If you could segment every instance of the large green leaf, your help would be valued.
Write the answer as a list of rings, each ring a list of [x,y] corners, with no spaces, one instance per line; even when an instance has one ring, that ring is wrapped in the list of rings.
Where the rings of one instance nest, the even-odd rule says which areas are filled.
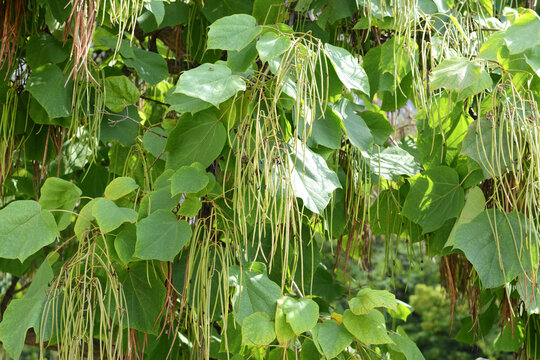
[[[182,166],[172,175],[171,180],[171,193],[173,196],[182,193],[195,193],[205,188],[209,181],[209,179],[205,171],[198,166]]]
[[[434,69],[431,75],[431,83],[434,90],[442,88],[449,90],[458,90],[458,101],[477,94],[491,86],[492,82],[491,78],[487,72],[477,63],[465,58],[451,58],[445,60]]]
[[[3,318],[0,324],[0,339],[3,347],[12,358],[19,359],[25,342],[27,332],[30,328],[34,328],[37,332],[41,323],[42,314],[49,284],[53,279],[53,272],[48,260],[46,259],[41,265],[34,276],[30,286],[23,298],[18,298],[11,301],[3,314]]]
[[[255,61],[257,57],[257,52],[255,40],[241,50],[239,51],[227,51],[227,65],[233,72],[240,73],[246,73],[253,66]]]
[[[530,9],[526,9],[522,13],[504,33],[503,37],[511,54],[521,53],[538,45],[540,45],[540,19],[537,13]]]
[[[277,306],[275,318],[275,331],[277,339],[280,343],[284,343],[291,339],[295,337],[295,333],[291,327],[291,326],[287,321],[286,316],[283,310],[283,300],[286,297],[283,297],[277,301]]]
[[[313,147],[319,145],[332,149],[338,149],[341,145],[342,136],[341,121],[340,117],[328,106],[323,116],[320,115],[318,110],[315,120],[312,124],[311,129],[311,133],[307,140],[308,146]],[[303,128],[304,122],[299,122],[299,134],[303,133]]]
[[[120,112],[130,105],[134,104],[140,97],[139,91],[135,85],[125,76],[113,76],[105,78],[105,104],[112,112]]]
[[[411,71],[410,60],[408,56],[402,51],[396,50],[403,44],[394,42],[396,37],[392,37],[379,46],[371,48],[364,57],[362,65],[368,75],[371,95],[375,95],[378,92],[383,92],[392,93],[403,90],[395,87],[400,85],[403,80]],[[379,6],[378,2],[371,2],[372,5]]]
[[[296,335],[299,335],[310,330],[316,326],[319,315],[319,307],[317,303],[311,299],[305,298],[296,299],[289,297],[283,297],[279,303],[278,307],[281,307],[286,317],[286,320]]]
[[[210,64],[206,63],[185,72],[180,76],[174,92],[181,93],[191,97],[197,98],[212,104],[217,107],[220,104],[236,94],[238,91],[242,91],[246,89],[246,84],[244,80],[237,75],[233,75],[231,70],[226,65],[218,64]]]
[[[177,169],[183,166],[188,166],[195,162],[201,163],[204,167],[208,167],[220,154],[226,141],[226,131],[223,123],[218,120],[213,110],[207,110],[193,115],[185,114],[178,120],[178,123],[168,136],[167,142],[165,150],[168,151],[167,166],[173,169]]]
[[[132,50],[133,57],[124,57],[124,63],[129,67],[135,68],[140,77],[151,85],[156,85],[161,81],[168,77],[169,75],[167,64],[164,58],[160,54],[149,51],[145,51],[137,47],[133,47]]]
[[[360,107],[344,98],[334,105],[334,109],[342,119],[347,135],[349,138],[350,142],[364,152],[371,152],[374,143],[374,139],[369,128],[361,117],[355,112],[361,109]]]
[[[377,307],[384,307],[389,309],[396,310],[397,303],[396,302],[395,295],[385,290],[376,290],[369,288],[362,288],[358,293],[356,297],[352,298],[349,302],[350,309],[354,315],[364,315],[369,313],[373,309]]]
[[[410,179],[411,187],[404,203],[402,213],[407,218],[421,226],[424,233],[432,232],[440,228],[447,220],[458,216],[464,204],[464,191],[459,182],[459,177],[456,171],[450,167],[442,166],[438,166],[425,171],[417,175]]]
[[[337,188],[342,188],[336,173],[329,169],[324,158],[310,150],[307,146],[302,145],[301,141],[297,139],[296,143],[292,152],[289,156],[290,182],[295,196],[301,198],[308,209],[319,214],[326,208],[331,198],[333,191]]]
[[[82,193],[82,191],[74,184],[68,181],[54,177],[49,177],[42,186],[39,201],[39,203],[44,210],[64,210],[53,212],[53,215],[58,225],[58,230],[63,230],[70,224],[73,211]]]
[[[353,339],[353,335],[343,325],[338,325],[334,320],[327,320],[322,323],[318,323],[316,327],[312,330],[313,340],[327,358],[331,359],[337,356],[350,345]]]
[[[91,223],[95,218],[92,213],[93,206],[99,199],[100,198],[93,199],[88,202],[80,211],[74,226],[74,231],[76,235],[79,240],[83,237],[89,227],[90,227]]]
[[[369,313],[362,315],[355,315],[351,310],[346,310],[343,315],[343,323],[347,330],[357,338],[361,342],[367,345],[392,343],[392,341],[389,337],[386,330],[384,315],[377,310],[373,309]]]
[[[417,116],[417,125],[418,131],[417,146],[418,150],[422,156],[422,163],[425,168],[441,165],[451,165],[461,150],[462,146],[463,140],[467,133],[467,128],[472,120],[465,112],[463,103],[452,101],[450,95],[444,92],[443,96],[437,97],[432,111],[421,110]]]
[[[455,248],[462,250],[467,258],[473,265],[481,280],[484,288],[493,288],[501,286],[510,281],[520,274],[533,270],[532,264],[536,261],[536,253],[537,249],[534,243],[537,235],[530,228],[529,220],[522,213],[512,212],[507,214],[495,209],[489,209],[482,212],[471,221],[458,227],[455,234]]]
[[[338,76],[342,83],[348,88],[358,90],[369,96],[370,92],[369,83],[367,75],[363,68],[359,64],[357,59],[349,52],[343,48],[337,47],[327,43],[324,47],[324,52],[325,54],[333,65]]]
[[[269,315],[263,312],[256,312],[245,318],[242,324],[242,345],[263,346],[268,345],[275,339],[276,335],[274,329],[274,322],[271,320]]]
[[[164,100],[171,105],[169,108],[170,111],[175,111],[179,113],[183,113],[187,112],[191,113],[195,113],[212,107],[213,105],[196,97],[192,97],[181,93],[175,92],[176,87],[173,87],[168,93]]]
[[[40,249],[54,241],[58,234],[57,226],[54,217],[49,211],[42,209],[39,203],[31,200],[19,200],[10,203],[0,211],[0,258],[18,259],[22,262],[28,257]]]
[[[106,188],[104,193],[106,198],[112,200],[116,200],[121,198],[129,194],[135,190],[139,187],[133,178],[129,177],[118,177],[109,183]]]
[[[120,260],[125,264],[127,264],[131,261],[136,260],[134,256],[137,236],[136,235],[136,226],[130,223],[126,223],[123,227],[122,231],[118,234],[114,242],[114,248]]]
[[[137,240],[135,248],[135,256],[141,259],[149,260],[172,261],[179,252],[190,240],[192,233],[190,225],[185,220],[177,220],[175,215],[170,211],[162,209],[154,212],[137,223]]]
[[[458,228],[463,225],[471,222],[477,216],[485,210],[486,205],[486,201],[482,191],[479,187],[474,187],[468,192],[466,200],[463,208],[459,217],[455,223],[449,236],[445,244],[445,246],[453,247],[455,243],[455,235]]]
[[[285,52],[289,49],[291,42],[290,37],[283,35],[278,35],[272,32],[265,32],[256,43],[256,47],[260,57],[261,61],[266,62],[272,60]]]
[[[105,144],[117,142],[127,147],[134,145],[139,132],[139,128],[141,125],[142,120],[138,114],[137,107],[133,105],[129,105],[123,109],[120,113],[105,113],[101,121],[99,136],[99,140]]]
[[[129,208],[119,207],[111,200],[103,198],[98,198],[92,206],[92,215],[96,220],[101,230],[105,233],[112,231],[116,229],[125,222],[129,222],[134,223],[137,219],[137,214],[134,210]]]
[[[398,146],[392,146],[383,149],[381,152],[373,151],[372,154],[369,158],[369,165],[372,172],[377,175],[385,179],[395,181],[402,175],[414,176],[420,172],[421,168],[412,155],[405,150]]]
[[[209,27],[207,47],[209,49],[217,49],[238,51],[242,49],[254,40],[259,35],[262,30],[262,27],[256,25],[256,19],[250,15],[242,14],[236,14],[234,15],[224,17],[216,21]]]
[[[62,46],[62,43],[46,32],[40,32],[32,37],[31,36],[26,45],[26,52],[25,59],[32,70],[35,69],[42,65],[49,63],[61,63],[69,57],[69,50],[68,46]]]
[[[486,178],[497,177],[501,176],[510,167],[517,156],[516,154],[511,155],[511,145],[509,141],[509,136],[503,127],[497,127],[493,125],[493,122],[486,119],[480,119],[470,124],[468,128],[467,134],[463,140],[463,147],[461,153],[476,161],[481,167]]]
[[[70,116],[71,114],[71,102],[73,94],[73,89],[72,82],[68,82],[68,78],[57,65],[51,64],[47,64],[33,70],[27,81],[26,88],[45,110],[51,119]]]
[[[159,325],[156,325],[156,319],[158,319],[165,301],[166,290],[162,280],[157,276],[158,270],[152,268],[151,263],[143,262],[136,262],[127,268],[122,278],[122,283],[126,301],[126,309],[129,316],[129,327],[150,334],[158,334],[160,330]],[[123,323],[127,325],[127,321]]]
[[[389,335],[390,339],[395,343],[388,345],[391,353],[393,356],[402,355],[404,356],[404,360],[425,360],[425,359],[418,347],[412,340],[408,338],[400,326],[397,332]]]
[[[232,280],[231,285],[236,286],[236,291],[233,297],[233,313],[237,322],[241,325],[245,318],[256,312],[263,312],[273,317],[276,311],[276,302],[281,295],[281,291],[280,287],[269,279],[266,275],[244,270],[241,275],[238,267],[232,267],[229,271]]]

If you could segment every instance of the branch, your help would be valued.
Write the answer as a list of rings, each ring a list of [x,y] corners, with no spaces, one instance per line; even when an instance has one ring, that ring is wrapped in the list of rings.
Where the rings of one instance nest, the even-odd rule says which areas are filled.
[[[12,277],[11,282],[11,283],[4,296],[1,303],[0,304],[0,319],[3,318],[3,315],[6,309],[8,304],[16,292],[16,287],[18,282],[20,278],[18,277]]]

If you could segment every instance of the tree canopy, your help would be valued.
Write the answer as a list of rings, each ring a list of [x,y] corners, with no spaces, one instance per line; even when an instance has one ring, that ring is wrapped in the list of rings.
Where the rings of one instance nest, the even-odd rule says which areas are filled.
[[[535,1],[505,0],[0,0],[0,273],[1,277],[0,340],[7,355],[18,360],[25,344],[39,347],[42,358],[50,348],[62,359],[420,359],[425,357],[402,327],[413,308],[399,299],[390,280],[383,288],[360,275],[373,269],[372,248],[383,243],[384,271],[376,276],[394,278],[398,254],[406,253],[410,263],[436,262],[440,267],[440,280],[449,300],[448,314],[463,304],[470,315],[460,320],[458,341],[480,345],[489,332],[497,334],[492,346],[522,359],[540,358],[539,216],[540,186],[540,8]]]

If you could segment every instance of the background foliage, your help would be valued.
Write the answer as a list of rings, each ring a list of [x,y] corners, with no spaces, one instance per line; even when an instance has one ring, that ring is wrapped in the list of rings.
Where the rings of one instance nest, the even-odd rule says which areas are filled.
[[[539,263],[540,136],[538,105],[540,94],[540,20],[536,1],[500,0],[306,0],[294,1],[0,0],[0,269],[2,276],[0,339],[4,350],[12,359],[27,355],[25,344],[39,348],[39,357],[76,358],[349,359],[400,359],[494,357],[538,358],[540,351],[539,288],[537,278]]]

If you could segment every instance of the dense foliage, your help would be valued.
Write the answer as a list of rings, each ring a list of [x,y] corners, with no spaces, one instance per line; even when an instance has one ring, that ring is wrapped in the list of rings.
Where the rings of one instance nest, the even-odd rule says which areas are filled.
[[[25,344],[57,351],[60,358],[239,359],[424,359],[418,346],[455,327],[455,338],[468,345],[478,344],[488,354],[504,350],[524,359],[540,358],[540,294],[537,275],[539,266],[540,136],[538,104],[540,97],[540,19],[535,1],[501,0],[185,0],[0,0],[0,269],[2,276],[0,340],[9,357],[19,358]],[[407,336],[412,307],[401,300],[408,280],[396,285],[395,276],[404,255],[411,264],[438,263],[441,287],[416,286],[410,299],[424,336]],[[371,256],[375,241],[384,245],[376,264]],[[411,124],[403,116],[403,108],[419,110]],[[375,281],[367,272],[375,268],[389,281]],[[429,357],[445,357],[432,343]]]

